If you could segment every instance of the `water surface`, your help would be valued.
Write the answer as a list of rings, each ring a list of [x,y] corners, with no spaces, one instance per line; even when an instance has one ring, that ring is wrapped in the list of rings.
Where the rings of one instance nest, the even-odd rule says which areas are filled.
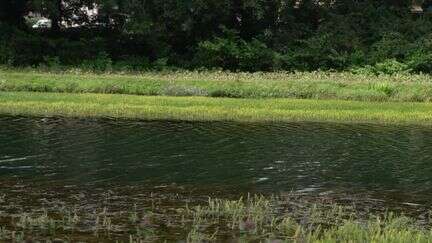
[[[88,188],[112,185],[136,185],[153,188],[171,185],[206,190],[221,190],[232,194],[252,192],[266,193],[295,192],[316,195],[358,195],[365,194],[373,198],[390,202],[428,204],[432,197],[432,128],[419,126],[394,126],[322,123],[257,123],[134,121],[99,119],[0,117],[0,183],[25,183],[36,188],[49,185]]]

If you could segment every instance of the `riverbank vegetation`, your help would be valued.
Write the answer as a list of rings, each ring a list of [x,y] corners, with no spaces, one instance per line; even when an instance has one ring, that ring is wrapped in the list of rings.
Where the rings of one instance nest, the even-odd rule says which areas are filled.
[[[150,194],[146,201],[140,201],[135,198],[136,204],[130,205],[122,203],[111,192],[98,205],[80,204],[75,205],[64,202],[44,200],[44,203],[51,204],[50,208],[34,208],[34,206],[25,205],[30,210],[18,213],[0,215],[0,240],[18,242],[48,240],[97,242],[95,241],[138,242],[183,241],[190,242],[219,242],[233,240],[244,242],[256,241],[287,242],[411,242],[419,243],[432,241],[432,236],[430,212],[426,212],[421,220],[394,213],[380,213],[362,214],[356,211],[355,206],[320,202],[307,201],[297,196],[249,196],[238,199],[224,199],[208,198],[208,200],[181,203],[179,198],[172,204],[172,199],[157,198],[156,194]]]
[[[0,113],[12,115],[54,116],[130,118],[155,120],[224,121],[243,121],[248,122],[271,121],[303,121],[340,122],[408,123],[430,124],[432,120],[432,103],[388,102],[365,102],[330,100],[271,99],[244,99],[197,97],[177,97],[93,94],[40,93],[30,92],[0,92]]]
[[[425,75],[400,74],[396,75],[377,75],[355,74],[347,72],[303,72],[237,73],[218,71],[178,71],[127,73],[100,73],[86,72],[76,69],[43,71],[36,69],[4,69],[0,69],[0,91],[24,91],[70,93],[87,93],[124,94],[158,96],[193,96],[243,98],[282,98],[305,99],[328,99],[370,101],[394,101],[427,102],[432,100],[432,87],[431,76]]]

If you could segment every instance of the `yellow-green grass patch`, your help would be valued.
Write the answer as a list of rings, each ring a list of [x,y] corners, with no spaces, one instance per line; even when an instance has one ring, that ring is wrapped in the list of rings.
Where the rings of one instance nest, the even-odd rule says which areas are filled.
[[[15,115],[49,116],[84,117],[102,117],[127,118],[153,120],[219,121],[235,121],[250,122],[273,121],[308,121],[331,122],[364,123],[432,124],[432,104],[428,103],[394,102],[368,102],[333,100],[278,99],[244,99],[197,97],[136,96],[132,95],[88,94],[46,93],[22,92],[0,92],[0,114]]]

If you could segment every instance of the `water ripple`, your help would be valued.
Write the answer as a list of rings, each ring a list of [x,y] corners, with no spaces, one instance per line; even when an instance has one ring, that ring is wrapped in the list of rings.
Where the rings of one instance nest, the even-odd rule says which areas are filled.
[[[127,184],[148,183],[156,185],[173,183],[200,186],[212,185],[236,187],[240,191],[284,191],[292,189],[304,193],[325,193],[331,191],[364,191],[397,195],[425,197],[432,199],[432,131],[431,127],[411,126],[393,126],[314,123],[267,123],[200,122],[135,121],[100,119],[29,118],[21,117],[0,117],[0,179],[11,178],[15,180],[81,184],[115,182]]]

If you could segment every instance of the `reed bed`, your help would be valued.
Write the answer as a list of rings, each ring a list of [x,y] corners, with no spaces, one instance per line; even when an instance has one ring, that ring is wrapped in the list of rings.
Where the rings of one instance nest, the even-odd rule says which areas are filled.
[[[216,97],[245,98],[283,98],[306,99],[329,99],[367,101],[389,101],[428,102],[432,100],[432,84],[430,75],[399,74],[395,75],[378,75],[354,74],[346,72],[296,72],[292,73],[284,72],[260,73],[235,73],[219,71],[176,71],[132,73],[90,73],[75,69],[59,72],[45,72],[34,69],[4,69],[0,70],[0,91],[20,91],[43,92],[78,93],[127,94],[153,96],[193,96]]]

